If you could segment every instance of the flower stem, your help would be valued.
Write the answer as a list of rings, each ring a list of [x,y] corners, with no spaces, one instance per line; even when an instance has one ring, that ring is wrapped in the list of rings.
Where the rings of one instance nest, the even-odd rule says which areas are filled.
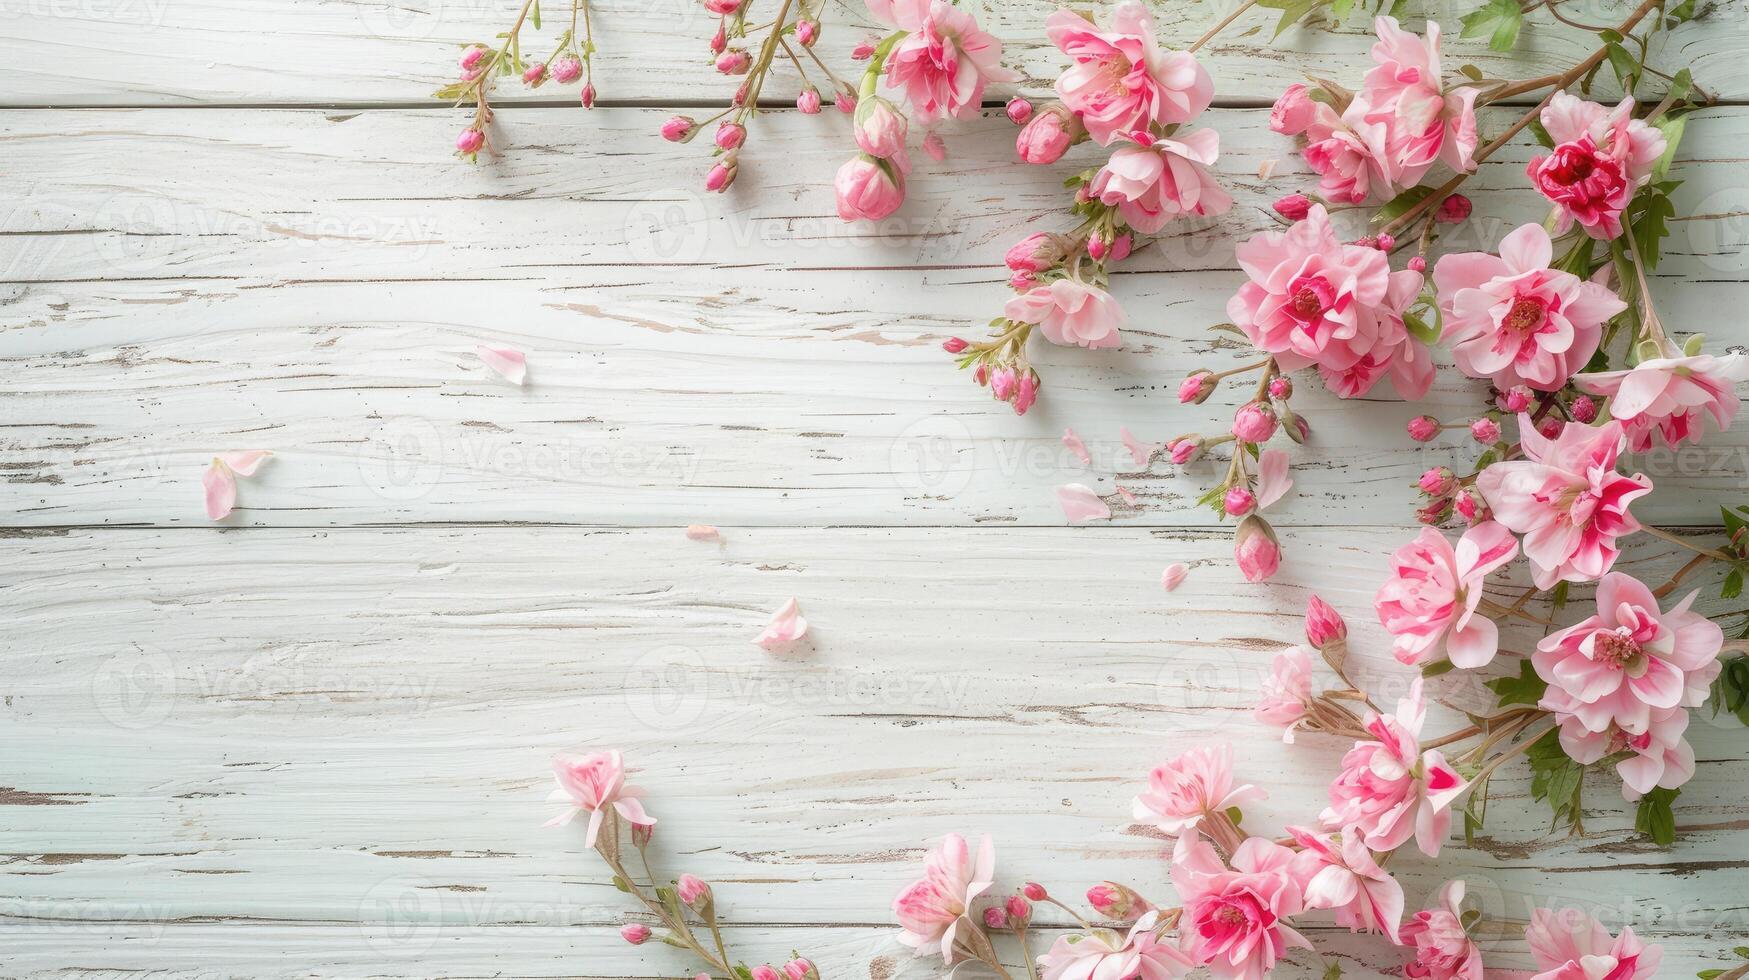
[[[1187,53],[1194,53],[1216,37],[1219,33],[1229,26],[1248,9],[1256,4],[1258,0],[1245,0],[1241,4],[1186,49]]]
[[[1654,536],[1715,560],[1725,562],[1735,562],[1736,559],[1720,550],[1707,548],[1694,543],[1689,539],[1650,525],[1642,525],[1641,530]]]

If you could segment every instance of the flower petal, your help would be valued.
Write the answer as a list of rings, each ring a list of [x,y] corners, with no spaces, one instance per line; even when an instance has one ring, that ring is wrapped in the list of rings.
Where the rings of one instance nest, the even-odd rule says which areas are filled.
[[[1063,444],[1080,459],[1083,464],[1091,464],[1091,457],[1083,441],[1072,428],[1065,428],[1061,440]]]
[[[520,385],[524,383],[526,371],[526,358],[523,352],[510,348],[493,348],[482,345],[476,347],[476,353],[486,366],[513,384]]]
[[[1263,451],[1258,460],[1258,480],[1257,507],[1261,509],[1270,506],[1281,498],[1292,486],[1292,481],[1288,474],[1289,468],[1289,457],[1285,451],[1277,449]]]
[[[1184,582],[1188,573],[1188,567],[1181,563],[1174,563],[1169,565],[1164,569],[1161,581],[1163,589],[1168,592],[1172,592]]]
[[[792,597],[774,613],[766,626],[753,641],[768,652],[775,652],[791,644],[806,634],[808,627],[807,620],[800,615],[798,601]]]
[[[720,540],[720,532],[715,526],[699,524],[689,524],[685,530],[686,538],[697,541],[709,541]]]
[[[252,477],[260,465],[274,454],[264,450],[221,453],[217,454],[217,458],[221,461],[237,476]]]
[[[1070,523],[1081,523],[1092,520],[1111,518],[1111,513],[1108,504],[1089,488],[1081,484],[1072,483],[1055,488],[1059,503]]]
[[[205,507],[207,515],[211,520],[221,520],[230,514],[234,507],[236,499],[236,486],[234,474],[224,463],[215,458],[204,475],[202,480],[205,493]]]

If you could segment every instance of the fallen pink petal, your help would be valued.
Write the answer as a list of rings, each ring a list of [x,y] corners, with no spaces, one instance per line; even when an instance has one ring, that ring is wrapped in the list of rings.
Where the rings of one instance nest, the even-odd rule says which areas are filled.
[[[219,459],[215,458],[203,476],[206,515],[212,520],[220,520],[228,516],[234,508],[236,500],[236,481],[233,472]]]
[[[1139,468],[1146,468],[1153,453],[1158,447],[1153,444],[1142,442],[1133,435],[1127,427],[1121,427],[1120,432],[1120,437],[1123,443],[1130,453],[1135,466]]]
[[[807,620],[801,616],[797,600],[791,597],[774,613],[766,626],[753,641],[768,652],[776,652],[789,646],[805,635],[808,629]]]
[[[476,353],[487,367],[505,379],[519,386],[524,384],[526,373],[526,357],[523,352],[510,348],[495,348],[482,345],[476,348]]]
[[[1120,485],[1116,487],[1116,491],[1121,498],[1130,506],[1136,506],[1138,503],[1138,497],[1130,490]]]
[[[1093,520],[1111,518],[1111,512],[1106,502],[1092,490],[1084,485],[1076,483],[1056,487],[1056,493],[1060,505],[1070,523],[1082,523]]]
[[[216,458],[221,461],[236,475],[244,477],[253,476],[258,468],[273,455],[270,451],[256,450],[252,451],[219,453]]]
[[[1283,450],[1271,449],[1262,452],[1258,460],[1258,487],[1256,497],[1258,509],[1265,508],[1280,500],[1292,486],[1293,482],[1289,475],[1289,454]]]
[[[1091,456],[1082,440],[1072,428],[1066,428],[1061,438],[1062,444],[1077,456],[1083,464],[1091,464]]]
[[[1162,574],[1161,582],[1163,589],[1167,592],[1175,591],[1185,580],[1188,574],[1188,567],[1181,563],[1172,563],[1165,568]]]
[[[715,526],[699,524],[692,524],[687,526],[685,533],[689,539],[697,541],[709,541],[720,540],[720,532]]]

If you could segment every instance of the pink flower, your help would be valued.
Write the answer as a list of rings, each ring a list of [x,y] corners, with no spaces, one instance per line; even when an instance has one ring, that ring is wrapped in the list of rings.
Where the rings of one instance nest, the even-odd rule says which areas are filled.
[[[737,123],[725,120],[718,127],[714,135],[714,142],[717,147],[724,150],[734,150],[744,143],[746,135],[745,127]]]
[[[1467,196],[1460,194],[1452,194],[1441,201],[1436,213],[1436,220],[1443,223],[1457,223],[1469,218],[1473,208],[1473,203]]]
[[[1257,502],[1255,495],[1244,486],[1234,486],[1228,489],[1224,499],[1224,508],[1226,513],[1232,516],[1241,517],[1249,513],[1256,508]]]
[[[1058,345],[1087,347],[1091,349],[1114,348],[1120,345],[1119,333],[1125,322],[1124,312],[1115,299],[1102,289],[1073,278],[1062,278],[1033,288],[1008,300],[1004,311],[1006,318],[1017,322],[1034,324],[1049,341]]]
[[[1171,461],[1176,465],[1186,465],[1199,457],[1204,446],[1204,441],[1199,437],[1192,436],[1172,440],[1165,447]]]
[[[1470,424],[1469,429],[1472,439],[1481,445],[1492,445],[1500,439],[1501,431],[1498,423],[1491,417],[1484,416],[1476,419]]]
[[[1721,431],[1728,430],[1740,406],[1735,385],[1749,375],[1749,358],[1736,352],[1719,358],[1707,354],[1646,359],[1630,370],[1576,375],[1573,380],[1579,387],[1594,394],[1611,397],[1610,414],[1622,423],[1633,452],[1642,453],[1653,448],[1656,436],[1673,449],[1688,439],[1697,441],[1704,428],[1703,413],[1710,415]]]
[[[1386,196],[1393,190],[1390,175],[1382,156],[1385,133],[1382,125],[1369,123],[1354,114],[1340,116],[1328,105],[1316,102],[1306,134],[1307,142],[1301,153],[1311,169],[1320,175],[1319,190],[1324,197],[1334,201],[1359,204],[1375,192]]]
[[[1111,978],[1130,980],[1171,980],[1185,975],[1196,966],[1182,951],[1161,941],[1157,928],[1159,912],[1151,911],[1139,919],[1124,936],[1111,929],[1100,928],[1060,937],[1038,960],[1043,980],[1089,980]]]
[[[746,50],[739,48],[731,48],[719,55],[715,60],[716,70],[723,74],[730,75],[737,75],[747,73],[751,63],[751,58]]]
[[[1312,203],[1307,197],[1301,194],[1291,194],[1278,199],[1272,206],[1275,211],[1283,217],[1291,221],[1298,221],[1303,219],[1309,214]]]
[[[1463,880],[1453,880],[1444,885],[1439,894],[1440,906],[1419,912],[1401,928],[1401,943],[1415,948],[1415,958],[1404,967],[1404,976],[1414,980],[1484,980],[1484,969],[1481,951],[1470,938],[1463,924],[1462,904],[1466,889]]]
[[[1315,594],[1309,597],[1304,621],[1305,631],[1308,643],[1315,648],[1321,650],[1330,643],[1347,639],[1348,632],[1345,621],[1337,611]]]
[[[677,895],[683,904],[691,908],[698,908],[711,899],[712,893],[710,886],[702,880],[691,874],[683,874],[677,879],[676,886]]]
[[[1231,429],[1232,435],[1243,441],[1255,443],[1265,442],[1274,434],[1278,426],[1278,421],[1273,411],[1267,403],[1253,401],[1243,404],[1235,414]]]
[[[1197,833],[1180,836],[1172,858],[1171,877],[1183,906],[1179,945],[1198,963],[1208,965],[1211,975],[1222,980],[1263,980],[1289,948],[1312,946],[1286,919],[1304,910],[1301,889],[1291,872],[1296,853],[1265,838],[1250,837],[1234,851],[1230,869],[1223,865],[1213,847]]]
[[[1286,830],[1302,848],[1295,862],[1295,875],[1302,883],[1304,905],[1309,909],[1334,909],[1336,922],[1355,931],[1380,932],[1400,946],[1398,932],[1404,909],[1404,895],[1400,884],[1379,865],[1362,840],[1354,834],[1331,835],[1291,826]]]
[[[1610,240],[1621,235],[1620,216],[1636,189],[1646,183],[1666,147],[1666,138],[1656,129],[1633,117],[1634,99],[1626,98],[1613,110],[1558,91],[1541,112],[1541,123],[1556,147],[1549,155],[1532,158],[1527,169],[1534,186],[1557,207],[1556,234],[1565,233],[1576,220],[1592,238]]]
[[[899,937],[901,943],[914,949],[915,956],[924,956],[938,948],[945,962],[952,962],[955,938],[962,921],[975,899],[991,886],[994,874],[994,851],[991,836],[983,834],[975,859],[965,839],[957,834],[950,834],[926,856],[924,876],[904,889],[893,901],[892,909],[903,929]]]
[[[1437,750],[1420,751],[1419,737],[1425,716],[1421,677],[1413,680],[1408,698],[1400,700],[1393,716],[1369,713],[1365,726],[1376,740],[1360,741],[1342,758],[1343,771],[1329,789],[1331,804],[1319,817],[1324,826],[1359,834],[1369,848],[1380,851],[1395,849],[1413,836],[1423,853],[1437,857],[1451,824],[1450,807],[1468,784]]]
[[[555,59],[550,66],[550,73],[553,80],[562,84],[568,84],[575,81],[582,76],[583,68],[582,63],[576,56],[566,55]]]
[[[1053,104],[1034,114],[1017,135],[1016,150],[1020,158],[1028,164],[1045,165],[1056,163],[1083,131],[1080,122],[1059,104]]]
[[[1263,790],[1248,784],[1233,786],[1231,746],[1224,743],[1218,746],[1197,746],[1155,768],[1149,775],[1149,788],[1133,800],[1132,816],[1136,821],[1152,823],[1165,833],[1176,836],[1195,829],[1203,818],[1265,799],[1267,795]]]
[[[821,111],[822,103],[819,91],[810,84],[802,90],[798,95],[796,104],[799,111],[805,114],[817,114]]]
[[[726,191],[733,183],[738,173],[738,163],[734,154],[730,153],[724,155],[707,173],[705,184],[707,191],[720,193]]]
[[[1590,732],[1607,732],[1612,723],[1634,735],[1648,732],[1653,712],[1678,707],[1697,707],[1706,700],[1710,683],[1721,670],[1717,660],[1724,638],[1719,625],[1689,609],[1698,592],[1694,592],[1668,612],[1662,612],[1654,595],[1643,583],[1620,572],[1603,576],[1596,590],[1597,613],[1581,622],[1543,638],[1531,660],[1539,676],[1550,684],[1543,705],[1559,714],[1574,714]]]
[[[965,117],[978,111],[987,82],[1012,80],[1015,76],[999,66],[1003,43],[993,35],[980,29],[973,14],[942,0],[867,0],[868,9],[876,19],[909,33],[888,54],[885,66],[887,88],[901,91],[914,110],[915,121],[927,126],[947,117]]]
[[[1290,85],[1273,105],[1269,121],[1269,128],[1274,132],[1285,135],[1298,135],[1306,131],[1312,120],[1316,104],[1309,97],[1309,91],[1307,85],[1296,83]]]
[[[1281,558],[1280,546],[1270,525],[1256,514],[1244,517],[1235,530],[1235,561],[1246,581],[1255,583],[1265,581],[1274,575],[1279,569]]]
[[[1617,771],[1623,780],[1623,797],[1634,802],[1655,788],[1677,789],[1694,775],[1696,761],[1693,747],[1682,737],[1690,720],[1690,710],[1681,707],[1651,711],[1647,729],[1637,734],[1624,730],[1612,722],[1605,731],[1593,732],[1575,714],[1560,717],[1559,740],[1568,757],[1583,765],[1592,765],[1607,756],[1618,756]]]
[[[1151,906],[1138,894],[1126,886],[1110,881],[1104,881],[1089,888],[1085,895],[1089,905],[1102,916],[1121,921],[1136,919],[1151,910]]]
[[[1377,65],[1365,75],[1362,89],[1348,113],[1383,128],[1382,163],[1392,183],[1400,187],[1417,185],[1436,161],[1459,172],[1475,170],[1473,155],[1478,141],[1474,105],[1479,90],[1473,85],[1456,86],[1448,93],[1442,89],[1438,24],[1429,21],[1425,40],[1401,29],[1393,17],[1379,16],[1374,23],[1379,39],[1370,52]]]
[[[1064,257],[1064,246],[1060,236],[1044,232],[1035,232],[1018,242],[1008,250],[1005,256],[1005,264],[1014,272],[1041,273],[1060,263]]]
[[[846,162],[837,172],[834,182],[838,214],[843,221],[866,220],[881,220],[892,215],[903,202],[905,194],[903,174],[888,161],[862,153]]]
[[[795,34],[797,41],[805,47],[812,47],[818,40],[820,33],[820,26],[818,21],[803,19],[796,21]]]
[[[1019,97],[1012,97],[1005,105],[1005,113],[1012,123],[1018,126],[1026,123],[1033,113],[1033,106],[1027,99]]]
[[[1260,700],[1253,709],[1253,716],[1264,723],[1284,728],[1283,741],[1292,743],[1293,729],[1305,718],[1307,707],[1311,699],[1311,664],[1309,655],[1303,647],[1293,646],[1280,651],[1274,658],[1269,672],[1263,677]]]
[[[548,800],[567,802],[567,807],[543,826],[566,826],[579,814],[587,811],[590,815],[586,836],[586,846],[595,847],[608,807],[636,827],[653,827],[657,821],[645,812],[640,801],[642,791],[625,783],[626,774],[621,753],[617,749],[580,756],[556,755],[553,764],[557,786]]]
[[[1441,425],[1437,419],[1426,415],[1418,415],[1410,420],[1406,426],[1406,431],[1412,440],[1423,443],[1428,442],[1435,438],[1441,430]]]
[[[1391,272],[1387,256],[1376,249],[1339,242],[1323,206],[1314,206],[1306,219],[1281,232],[1262,232],[1238,246],[1235,256],[1250,279],[1227,304],[1228,314],[1254,344],[1274,356],[1283,373],[1316,364],[1328,384],[1345,398],[1363,393],[1388,373],[1403,397],[1420,398],[1432,383],[1431,363],[1426,349],[1408,334],[1402,315],[1420,292],[1424,277],[1412,271]]]
[[[904,154],[908,128],[907,119],[887,100],[874,95],[859,102],[854,117],[853,134],[858,146],[866,153],[877,158],[891,158]]]
[[[1663,953],[1661,945],[1642,943],[1628,927],[1614,940],[1599,922],[1577,909],[1550,910],[1534,909],[1525,937],[1540,971],[1531,980],[1648,980],[1657,974]]]
[[[1137,231],[1148,235],[1157,232],[1173,219],[1185,215],[1214,215],[1226,212],[1234,203],[1208,170],[1218,157],[1219,135],[1215,130],[1201,129],[1177,139],[1158,139],[1148,146],[1126,145],[1116,150],[1094,178],[1089,191],[1107,205],[1116,206],[1124,221]]]
[[[1553,440],[1538,432],[1528,416],[1520,415],[1520,440],[1526,459],[1494,463],[1479,474],[1475,485],[1501,524],[1523,536],[1523,548],[1532,565],[1533,579],[1539,589],[1551,588],[1558,581],[1592,581],[1605,575],[1618,555],[1617,537],[1639,530],[1641,525],[1627,510],[1632,501],[1652,490],[1652,482],[1640,473],[1630,478],[1616,471],[1616,463],[1624,441],[1622,424],[1613,421],[1597,428],[1569,425]]]
[[[1375,606],[1381,625],[1394,636],[1393,651],[1399,661],[1410,666],[1432,662],[1442,644],[1453,665],[1471,670],[1490,663],[1498,651],[1498,628],[1491,618],[1476,615],[1486,576],[1518,555],[1518,544],[1506,527],[1488,521],[1466,530],[1455,549],[1441,532],[1425,527],[1413,541],[1398,549],[1391,557],[1390,575],[1375,597]]]
[[[1558,390],[1587,363],[1598,347],[1604,324],[1627,305],[1604,286],[1549,267],[1553,256],[1550,237],[1540,224],[1526,224],[1502,239],[1499,256],[1478,252],[1447,255],[1438,260],[1433,275],[1446,321],[1444,339],[1451,344],[1456,365],[1469,377],[1489,379],[1503,391],[1521,383],[1545,392]]]
[[[1096,142],[1106,146],[1134,130],[1185,123],[1209,106],[1213,93],[1213,79],[1190,53],[1162,51],[1156,45],[1152,18],[1143,3],[1125,2],[1116,7],[1104,28],[1072,10],[1060,9],[1046,18],[1046,34],[1074,63],[1058,77],[1055,88],[1062,101],[1078,116]]]
[[[458,136],[455,144],[458,154],[469,155],[477,153],[485,145],[485,138],[482,131],[475,128],[469,128],[462,131]]]

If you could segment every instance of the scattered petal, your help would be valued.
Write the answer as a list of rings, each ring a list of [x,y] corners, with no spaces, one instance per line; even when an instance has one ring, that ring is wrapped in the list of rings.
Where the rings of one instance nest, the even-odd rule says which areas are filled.
[[[248,477],[253,476],[260,465],[273,455],[270,451],[254,450],[241,452],[219,453],[216,458],[238,476]]]
[[[941,136],[936,131],[930,131],[925,137],[922,144],[924,150],[933,160],[939,162],[944,160],[947,154],[945,142]]]
[[[1121,427],[1120,436],[1124,444],[1131,454],[1136,467],[1145,468],[1157,446],[1153,444],[1142,442],[1134,437],[1127,427]]]
[[[710,525],[692,524],[687,526],[685,533],[689,539],[697,541],[707,541],[720,540],[720,533],[716,527]]]
[[[1258,481],[1257,504],[1259,509],[1268,507],[1282,497],[1291,487],[1293,482],[1289,476],[1289,457],[1285,451],[1277,449],[1263,451],[1259,458],[1258,465],[1259,476]]]
[[[1071,483],[1056,488],[1056,493],[1061,507],[1070,523],[1080,523],[1092,520],[1111,518],[1109,506],[1086,485]]]
[[[1161,582],[1165,591],[1172,592],[1181,585],[1188,575],[1188,567],[1180,562],[1167,565],[1163,572]]]
[[[1082,440],[1072,428],[1066,428],[1061,440],[1064,446],[1071,450],[1084,464],[1091,464],[1091,457]]]
[[[489,368],[513,384],[520,385],[524,383],[526,371],[526,357],[523,352],[509,348],[494,348],[481,345],[476,347],[476,353]]]
[[[1275,159],[1265,159],[1259,166],[1258,173],[1259,179],[1267,181],[1273,174],[1279,161]]]
[[[1136,506],[1138,502],[1136,495],[1128,489],[1122,486],[1117,486],[1116,491],[1129,506]]]
[[[205,492],[205,505],[207,516],[212,520],[221,520],[230,514],[234,508],[236,497],[236,487],[235,476],[229,467],[219,459],[215,457],[202,479]]]
[[[776,652],[801,638],[807,632],[808,623],[800,614],[797,599],[791,598],[775,612],[762,632],[754,639],[755,643],[769,652]]]

